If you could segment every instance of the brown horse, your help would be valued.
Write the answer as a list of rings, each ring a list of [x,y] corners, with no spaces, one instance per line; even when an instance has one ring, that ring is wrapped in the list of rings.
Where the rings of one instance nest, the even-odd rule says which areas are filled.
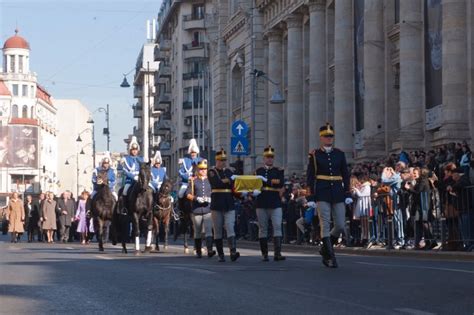
[[[161,224],[163,224],[165,235],[165,241],[164,248],[167,249],[168,245],[169,223],[170,225],[171,218],[173,211],[173,199],[171,195],[172,185],[171,181],[166,181],[162,183],[156,199],[157,200],[153,213],[153,232],[155,239],[155,249],[159,252],[159,236],[160,228]]]

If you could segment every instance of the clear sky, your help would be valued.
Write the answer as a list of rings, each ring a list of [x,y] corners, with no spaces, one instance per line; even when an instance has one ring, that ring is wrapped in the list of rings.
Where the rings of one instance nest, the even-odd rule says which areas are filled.
[[[0,0],[0,34],[2,43],[14,33],[15,27],[19,28],[19,34],[29,42],[31,48],[30,69],[38,74],[38,82],[50,92],[54,98],[65,98],[78,99],[92,111],[110,104],[111,151],[126,151],[124,140],[132,131],[134,123],[132,108],[133,103],[133,71],[127,78],[132,87],[125,89],[119,86],[124,74],[134,69],[137,57],[146,38],[146,20],[156,18],[162,0]],[[105,127],[105,114],[97,111],[93,116],[96,123],[96,139],[97,151],[106,150],[106,139],[101,130]]]

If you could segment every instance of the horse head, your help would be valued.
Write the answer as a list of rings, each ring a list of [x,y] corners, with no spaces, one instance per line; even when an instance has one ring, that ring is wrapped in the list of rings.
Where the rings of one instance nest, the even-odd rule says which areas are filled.
[[[149,162],[147,163],[141,163],[140,165],[140,169],[139,173],[138,178],[139,187],[143,190],[146,190],[148,187],[151,180],[151,163]]]
[[[162,196],[169,196],[172,190],[172,183],[168,180],[167,180],[163,182],[160,188],[159,194]]]
[[[100,185],[108,186],[109,185],[108,172],[107,170],[100,170],[97,174],[97,184]]]

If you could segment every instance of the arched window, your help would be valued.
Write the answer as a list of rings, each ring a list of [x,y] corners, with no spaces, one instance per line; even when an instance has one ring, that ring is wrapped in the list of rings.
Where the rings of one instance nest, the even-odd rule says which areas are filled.
[[[30,118],[34,119],[35,118],[34,111],[34,106],[32,106],[31,109]]]
[[[22,118],[28,118],[28,109],[27,105],[24,105],[22,109]]]
[[[11,117],[14,118],[18,118],[18,105],[14,105],[12,106],[12,110]]]

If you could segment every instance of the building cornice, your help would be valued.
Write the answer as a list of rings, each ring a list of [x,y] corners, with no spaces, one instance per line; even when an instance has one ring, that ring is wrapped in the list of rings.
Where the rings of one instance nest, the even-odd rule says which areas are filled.
[[[229,23],[228,22],[224,28],[222,35],[225,42],[226,41],[232,36],[235,34],[245,25],[246,21],[246,17],[244,13],[240,10],[231,18],[231,19]]]

